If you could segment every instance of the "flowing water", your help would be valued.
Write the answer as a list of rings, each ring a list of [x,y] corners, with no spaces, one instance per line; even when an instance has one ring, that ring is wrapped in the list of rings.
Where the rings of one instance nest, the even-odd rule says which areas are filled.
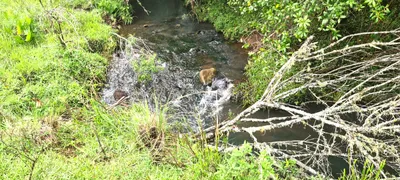
[[[118,89],[127,92],[133,101],[141,101],[145,99],[153,102],[155,98],[159,104],[169,103],[170,108],[173,112],[174,119],[186,119],[192,127],[212,125],[216,118],[225,119],[230,112],[235,113],[239,106],[229,101],[235,82],[242,79],[244,68],[247,62],[247,52],[241,48],[241,44],[233,43],[224,40],[222,34],[216,32],[212,25],[207,23],[198,23],[190,17],[180,0],[166,2],[160,1],[145,1],[143,5],[151,12],[148,16],[140,7],[135,9],[137,17],[132,25],[123,26],[120,30],[120,34],[125,37],[132,35],[143,39],[143,44],[156,53],[158,58],[162,60],[163,70],[153,75],[151,81],[146,83],[138,83],[137,76],[132,67],[131,61],[138,58],[140,52],[120,52],[115,54],[108,72],[108,86],[103,93],[104,101],[110,104],[116,103],[113,97],[114,91]],[[218,73],[213,82],[212,86],[203,86],[199,79],[199,70],[215,67]],[[192,130],[198,131],[198,127]]]
[[[133,70],[131,61],[140,59],[140,49],[118,52],[114,54],[108,73],[108,85],[103,92],[103,100],[107,103],[112,104],[116,102],[113,95],[116,90],[123,90],[130,96],[129,101],[138,102],[145,100],[149,101],[149,106],[153,107],[157,104],[163,104],[168,103],[172,119],[179,122],[187,121],[192,131],[198,131],[200,126],[205,127],[213,125],[216,120],[221,121],[233,116],[243,110],[241,106],[230,100],[235,83],[243,79],[244,68],[247,62],[247,51],[241,48],[241,44],[230,42],[224,39],[222,34],[217,32],[211,24],[198,22],[190,17],[181,0],[148,0],[142,2],[144,7],[151,12],[148,16],[139,5],[134,4],[136,17],[133,24],[124,26],[120,30],[120,34],[125,37],[132,35],[143,39],[140,44],[142,48],[152,50],[162,62],[163,70],[152,75],[150,82],[144,83],[137,82],[138,74]],[[287,140],[302,140],[314,134],[302,126],[295,126],[291,128],[284,128],[264,133],[256,134],[261,141],[268,142]],[[218,73],[214,81],[214,87],[204,87],[199,80],[199,70],[211,67],[217,68]],[[279,117],[289,115],[283,112],[274,110],[266,110],[258,112],[251,117],[258,118]],[[240,144],[246,141],[253,141],[246,133],[236,133],[231,135],[230,140],[232,144]],[[253,124],[241,124],[247,126]]]
[[[154,51],[163,62],[164,70],[153,75],[151,81],[147,83],[139,83],[131,64],[132,59],[138,59],[140,50],[129,52],[120,52],[115,54],[111,63],[108,74],[108,85],[103,92],[103,100],[107,103],[112,104],[116,101],[113,96],[114,91],[118,89],[128,92],[131,101],[153,100],[155,95],[158,103],[168,103],[173,111],[174,119],[187,119],[195,132],[200,119],[203,127],[213,125],[217,119],[221,121],[233,116],[243,110],[240,105],[230,100],[235,83],[243,79],[244,68],[248,60],[247,51],[241,48],[242,44],[230,42],[224,39],[223,35],[215,30],[210,23],[199,23],[188,16],[187,11],[180,0],[161,1],[157,0],[150,0],[142,2],[147,10],[153,12],[148,15],[138,6],[134,4],[136,17],[133,24],[124,26],[120,30],[120,34],[125,37],[132,35],[143,39],[143,46]],[[274,141],[288,139],[303,139],[310,135],[304,132],[304,128],[288,128],[257,135],[264,141]],[[219,84],[214,88],[203,86],[199,79],[199,70],[215,66],[218,72],[213,84]],[[258,111],[252,118],[264,118],[282,116],[288,116],[284,112],[273,110]],[[232,138],[234,144],[252,140],[245,134],[237,133]],[[151,101],[150,106],[155,105]],[[252,125],[248,123],[242,125]]]

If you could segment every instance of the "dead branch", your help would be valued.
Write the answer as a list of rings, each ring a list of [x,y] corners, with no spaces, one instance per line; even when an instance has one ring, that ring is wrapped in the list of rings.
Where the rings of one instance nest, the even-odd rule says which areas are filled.
[[[386,166],[400,173],[400,151],[400,94],[400,29],[391,31],[359,33],[347,36],[327,46],[318,49],[316,43],[312,43],[312,37],[308,38],[305,42],[273,76],[261,99],[239,114],[234,118],[204,130],[205,138],[213,138],[216,128],[220,134],[230,132],[247,132],[253,140],[253,144],[256,149],[265,150],[277,157],[295,159],[299,166],[311,174],[330,176],[328,157],[332,156],[351,161],[355,159],[362,162],[367,161],[372,163],[378,171],[381,161],[387,161]],[[299,123],[310,128],[315,137],[302,140],[291,140],[275,142],[260,142],[255,133],[290,127]],[[290,99],[300,95],[306,91],[312,98],[308,101],[323,105],[323,109],[317,112],[308,112],[297,106],[289,103]],[[262,119],[248,118],[260,109],[275,109],[287,112],[292,115],[285,117],[273,117]],[[389,35],[395,38],[379,42],[375,41],[352,45],[343,44],[348,40],[365,37],[370,35],[385,36]],[[255,125],[248,127],[239,127],[239,122],[262,122],[262,125]],[[390,172],[383,171],[380,176],[385,179]],[[304,67],[294,74],[292,67]],[[352,115],[353,119],[346,118],[346,115]]]

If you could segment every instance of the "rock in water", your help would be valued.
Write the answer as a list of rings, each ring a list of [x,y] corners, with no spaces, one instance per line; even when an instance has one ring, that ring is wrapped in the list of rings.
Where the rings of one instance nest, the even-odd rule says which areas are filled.
[[[123,90],[116,89],[113,94],[114,100],[117,101],[124,97],[128,97],[128,93],[125,91],[121,91]]]
[[[213,89],[211,90],[223,90],[227,89],[228,85],[230,82],[230,80],[226,78],[217,79],[215,78],[212,82],[211,88]]]
[[[200,71],[200,80],[203,85],[207,85],[211,83],[212,83],[213,78],[216,76],[216,69],[214,68],[210,68],[208,69],[204,69]]]
[[[151,24],[144,24],[143,27],[146,28],[151,27],[153,25]]]

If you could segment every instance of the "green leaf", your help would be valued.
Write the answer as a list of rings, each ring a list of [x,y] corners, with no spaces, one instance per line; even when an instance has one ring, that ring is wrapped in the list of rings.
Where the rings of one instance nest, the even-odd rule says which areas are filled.
[[[26,42],[30,42],[32,38],[32,31],[30,30],[28,30],[27,35],[25,39]]]
[[[323,19],[321,25],[323,26],[327,24],[328,23],[328,19]]]
[[[26,17],[25,19],[25,23],[29,26],[30,24],[31,26],[32,20],[30,17]]]
[[[17,35],[21,35],[22,33],[22,29],[20,23],[17,23],[16,29],[17,31]]]

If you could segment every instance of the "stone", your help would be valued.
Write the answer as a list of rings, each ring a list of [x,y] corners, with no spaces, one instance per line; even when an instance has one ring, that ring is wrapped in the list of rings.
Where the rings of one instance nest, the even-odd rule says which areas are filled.
[[[127,92],[122,90],[116,89],[113,94],[114,100],[117,101],[124,97],[128,97],[128,93]]]
[[[210,85],[208,84],[212,83],[213,78],[216,76],[216,69],[214,68],[207,68],[209,69],[204,69],[200,71],[200,80],[203,85]]]
[[[229,82],[230,83],[228,79],[226,78],[223,78],[219,79],[215,79],[212,81],[212,85],[211,86],[212,90],[225,90],[228,86]]]

